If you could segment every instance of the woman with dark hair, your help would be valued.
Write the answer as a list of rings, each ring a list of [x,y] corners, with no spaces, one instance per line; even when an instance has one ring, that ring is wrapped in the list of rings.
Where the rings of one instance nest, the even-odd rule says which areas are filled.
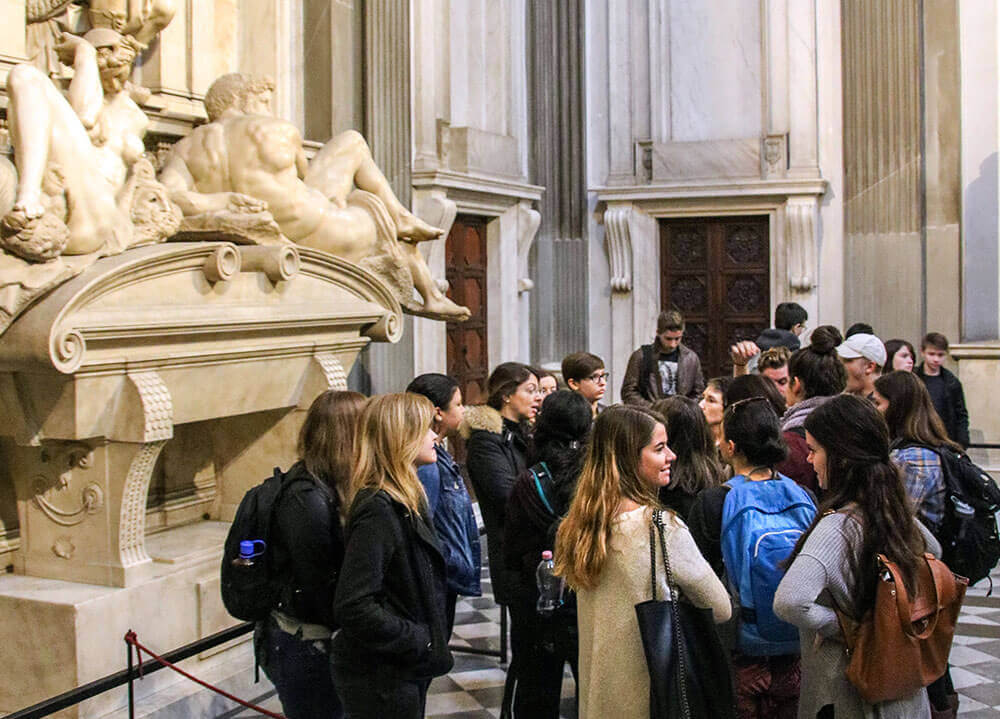
[[[344,554],[342,515],[346,513],[356,425],[367,398],[355,392],[326,391],[312,402],[298,437],[298,460],[284,476],[285,487],[274,507],[274,523],[271,534],[274,553],[289,558],[290,570],[279,606],[256,628],[254,645],[259,664],[275,686],[285,715],[291,719],[339,718],[345,716],[329,671],[331,632],[337,628],[333,613],[333,597]]]
[[[770,612],[770,599],[778,577],[769,585],[761,580],[761,565],[754,563],[761,550],[770,551],[772,541],[797,535],[808,527],[815,512],[815,502],[808,492],[775,469],[787,455],[777,415],[765,396],[754,396],[730,403],[725,412],[720,453],[733,470],[733,479],[721,486],[704,490],[696,499],[689,517],[690,530],[701,552],[720,577],[726,576],[742,614],[733,654],[737,716],[741,719],[792,719],[798,714],[799,664],[797,636],[790,627],[785,632],[763,631],[763,612]],[[762,617],[760,625],[750,617]],[[751,588],[751,571],[755,578]]]
[[[778,417],[782,416],[786,410],[785,399],[775,386],[773,382],[758,374],[751,374],[735,377],[729,385],[726,391],[725,402],[726,406],[745,399],[756,397],[762,397],[766,399]]]
[[[905,489],[921,522],[938,538],[945,511],[945,477],[939,450],[946,449],[963,454],[963,448],[948,437],[947,431],[935,409],[925,385],[914,373],[904,370],[897,370],[884,375],[875,381],[875,394],[876,407],[886,420],[891,441],[891,458],[901,470]],[[956,716],[958,699],[949,670],[938,680],[928,687],[928,695],[938,717]]]
[[[538,380],[538,385],[543,399],[558,390],[558,382],[556,376],[551,372],[539,366],[532,366],[531,370]]]
[[[810,345],[795,352],[789,363],[789,383],[786,395],[788,408],[781,419],[782,432],[789,451],[788,458],[779,468],[781,472],[816,494],[820,492],[815,472],[807,460],[808,450],[805,441],[804,421],[813,410],[843,392],[847,383],[846,371],[835,349],[843,341],[838,329],[829,325],[816,327],[811,336]]]
[[[706,421],[713,436],[713,440],[717,446],[721,436],[722,419],[725,406],[726,393],[733,378],[724,376],[709,379],[698,403],[705,416]]]
[[[580,719],[649,719],[649,677],[635,612],[635,603],[650,599],[650,561],[664,562],[658,546],[651,557],[649,529],[659,489],[670,483],[672,455],[662,418],[648,409],[616,404],[597,416],[571,506],[557,533],[555,552],[556,570],[577,593],[579,641],[579,691]],[[676,588],[694,606],[711,608],[717,623],[726,621],[732,612],[726,590],[699,553],[684,522],[668,509],[664,514],[664,538]],[[657,596],[669,596],[664,573],[657,572]]]
[[[480,596],[481,550],[478,529],[471,501],[458,465],[444,446],[444,439],[457,431],[464,417],[462,395],[457,381],[443,374],[429,373],[417,377],[407,386],[406,391],[426,396],[436,408],[432,428],[436,435],[436,462],[417,467],[417,476],[424,488],[435,528],[441,541],[442,552],[445,559],[448,587],[447,615],[449,636],[453,627],[457,596]]]
[[[909,342],[903,339],[892,339],[885,342],[885,347],[887,355],[884,371],[887,372],[897,370],[912,372],[916,358],[916,354],[913,345]]]
[[[836,610],[859,622],[874,605],[877,581],[877,554],[884,554],[900,567],[906,586],[912,591],[917,581],[918,558],[926,550],[939,557],[940,547],[929,531],[914,518],[899,472],[889,457],[889,434],[885,423],[868,400],[841,394],[816,409],[804,420],[810,460],[826,493],[815,522],[799,540],[791,556],[789,568],[775,595],[774,612],[800,629],[802,657],[802,686],[799,716],[844,719],[863,719],[874,715],[887,719],[917,719],[931,716],[924,688],[907,698],[874,706],[866,704],[844,674],[848,659]]]
[[[488,397],[487,404],[467,408],[462,426],[462,434],[466,439],[466,464],[469,477],[479,503],[487,535],[488,557],[493,593],[496,603],[506,606],[515,600],[519,577],[516,567],[508,570],[504,562],[504,542],[507,502],[517,478],[525,471],[530,422],[535,419],[542,399],[536,377],[528,366],[520,363],[510,362],[496,366],[487,382]],[[504,697],[504,707],[509,705],[517,675],[517,666],[512,663],[508,668]]]
[[[690,398],[677,395],[654,402],[651,409],[664,417],[671,451],[677,456],[671,466],[671,482],[658,492],[662,505],[673,510],[685,521],[697,494],[706,488],[721,485],[726,478],[718,459],[718,451],[704,415],[697,402]]]
[[[516,597],[510,604],[512,663],[516,668],[512,716],[558,719],[564,663],[568,661],[575,677],[577,672],[577,642],[575,597],[568,591],[563,604],[551,617],[540,616],[536,609],[538,594],[535,573],[543,551],[554,549],[556,531],[570,504],[582,465],[584,448],[592,425],[592,410],[589,402],[578,392],[560,390],[543,400],[528,459],[529,469],[517,480],[508,502],[505,530],[505,565],[520,574]]]
[[[944,515],[944,501],[945,485],[940,456],[934,450],[944,447],[960,453],[964,450],[950,439],[933,405],[923,382],[911,372],[894,371],[877,379],[875,383],[876,408],[881,412],[887,424],[892,445],[892,459],[902,468],[904,485],[919,518],[932,532],[936,533]]]

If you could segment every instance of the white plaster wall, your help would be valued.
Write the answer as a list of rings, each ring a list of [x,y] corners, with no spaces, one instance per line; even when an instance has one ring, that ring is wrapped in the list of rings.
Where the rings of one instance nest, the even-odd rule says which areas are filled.
[[[687,141],[753,137],[761,134],[762,118],[761,75],[761,28],[760,3],[743,0],[714,0],[710,2],[671,2],[669,16],[672,141]]]

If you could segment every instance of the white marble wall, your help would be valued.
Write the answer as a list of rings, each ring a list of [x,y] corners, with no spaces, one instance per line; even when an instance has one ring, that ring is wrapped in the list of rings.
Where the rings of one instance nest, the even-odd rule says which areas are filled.
[[[768,215],[771,228],[771,303],[794,300],[809,309],[811,323],[840,322],[843,316],[842,199],[827,192],[827,178],[839,183],[843,173],[840,118],[839,2],[835,0],[720,0],[710,3],[690,3],[677,0],[594,0],[587,5],[586,43],[587,167],[590,196],[590,346],[612,366],[612,392],[616,398],[628,351],[650,338],[660,299],[658,218],[724,215],[738,213]],[[621,268],[627,257],[632,267]]]
[[[761,132],[762,109],[761,80],[761,16],[759,3],[742,0],[719,0],[709,3],[652,0],[651,5],[667,5],[669,12],[665,20],[669,23],[670,113],[670,139],[676,141],[697,141],[757,137]]]

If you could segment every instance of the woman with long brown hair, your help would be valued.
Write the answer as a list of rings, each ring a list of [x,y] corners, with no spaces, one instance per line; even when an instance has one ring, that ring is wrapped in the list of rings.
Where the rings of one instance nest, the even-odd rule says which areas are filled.
[[[721,485],[727,478],[718,458],[719,454],[713,436],[698,402],[691,398],[676,395],[654,402],[651,409],[664,417],[671,451],[675,454],[675,459],[671,465],[671,483],[659,491],[659,498],[662,505],[675,511],[685,522],[697,494],[706,488]]]
[[[875,381],[875,403],[888,425],[892,449],[891,458],[901,469],[905,488],[920,521],[938,537],[945,511],[946,491],[944,469],[939,451],[965,452],[961,445],[951,440],[935,408],[923,381],[910,371],[898,370],[884,375]],[[932,704],[941,717],[957,715],[958,695],[954,688],[950,669],[943,676],[928,687],[928,694]]]
[[[646,719],[649,715],[649,680],[634,607],[636,603],[650,599],[650,563],[649,530],[653,510],[659,507],[657,492],[671,482],[670,467],[675,455],[670,451],[663,418],[647,409],[627,405],[610,407],[596,418],[583,469],[568,513],[558,530],[555,550],[556,570],[577,593],[579,642],[579,705],[581,718]],[[732,613],[728,593],[698,551],[685,524],[668,509],[664,531],[674,579],[681,593],[696,606],[712,608],[716,621],[726,621]],[[665,576],[657,572],[659,596],[668,596]]]
[[[298,435],[299,460],[284,474],[283,489],[275,505],[272,541],[275,555],[287,559],[286,581],[279,605],[255,631],[255,647],[259,664],[275,686],[285,714],[290,719],[342,718],[344,714],[329,672],[330,635],[337,625],[333,615],[333,596],[344,553],[344,540],[341,520],[349,487],[356,423],[367,398],[355,392],[326,391],[314,400]]]
[[[424,396],[408,393],[377,396],[369,401],[360,418],[355,465],[352,475],[344,561],[334,600],[334,613],[342,629],[333,640],[331,670],[347,714],[352,719],[423,718],[427,689],[432,678],[447,673],[454,664],[448,648],[445,565],[424,492],[416,473],[417,466],[436,462],[433,404]]]
[[[876,406],[886,420],[892,445],[892,459],[902,468],[904,484],[919,518],[935,534],[944,516],[945,487],[943,470],[938,450],[945,448],[961,453],[962,447],[950,439],[923,383],[915,374],[905,371],[894,371],[875,380],[875,396]]]
[[[839,395],[815,408],[805,420],[806,441],[819,484],[826,492],[814,523],[798,542],[790,558],[790,566],[776,592],[773,609],[778,616],[800,628],[801,672],[800,717],[861,719],[876,714],[884,719],[917,719],[931,716],[924,688],[907,698],[873,706],[866,704],[844,674],[848,662],[836,609],[858,622],[874,606],[877,581],[877,554],[883,554],[900,567],[905,583],[912,592],[916,583],[918,558],[925,550],[939,556],[941,548],[930,532],[914,518],[898,469],[889,458],[889,437],[887,427],[870,402],[852,395]]]

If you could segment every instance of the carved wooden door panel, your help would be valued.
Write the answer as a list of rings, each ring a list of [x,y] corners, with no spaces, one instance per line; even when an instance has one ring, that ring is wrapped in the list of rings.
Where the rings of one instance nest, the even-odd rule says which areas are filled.
[[[469,308],[472,316],[464,323],[447,322],[447,374],[459,382],[464,402],[469,405],[486,403],[486,384],[489,372],[487,348],[486,222],[480,217],[461,215],[456,218],[446,241],[446,277],[450,286],[448,297],[458,304]],[[464,462],[464,442],[452,441],[457,461]]]
[[[687,323],[683,342],[699,355],[706,378],[731,374],[732,367],[728,354],[729,346],[739,340],[756,338],[762,330],[770,326],[770,300],[769,277],[770,261],[768,221],[765,216],[661,220],[661,308],[681,310]]]

